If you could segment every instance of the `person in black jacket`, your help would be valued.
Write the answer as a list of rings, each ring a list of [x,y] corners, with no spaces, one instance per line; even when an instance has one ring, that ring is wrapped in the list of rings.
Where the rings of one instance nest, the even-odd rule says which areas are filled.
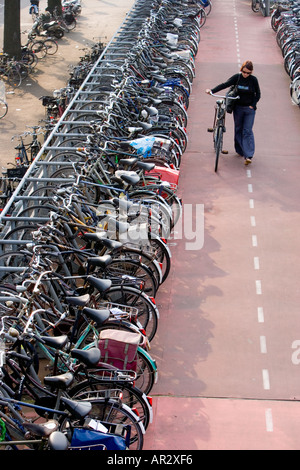
[[[219,91],[232,86],[238,86],[238,91],[239,99],[236,100],[233,113],[234,119],[234,139],[235,149],[238,155],[243,157],[246,165],[251,164],[255,149],[255,144],[253,128],[257,106],[257,103],[261,96],[259,84],[257,79],[253,74],[253,63],[250,61],[245,61],[240,69],[240,73],[234,75],[225,82],[211,89],[207,89],[205,93],[216,93]]]

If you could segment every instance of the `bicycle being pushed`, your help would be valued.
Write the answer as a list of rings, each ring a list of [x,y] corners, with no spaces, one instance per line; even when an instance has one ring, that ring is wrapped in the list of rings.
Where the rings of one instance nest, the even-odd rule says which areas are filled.
[[[215,106],[215,110],[213,126],[212,128],[208,128],[207,131],[213,133],[213,139],[215,154],[215,172],[217,172],[220,153],[226,154],[229,152],[223,149],[223,135],[226,131],[225,121],[226,119],[226,112],[228,104],[231,100],[238,99],[240,96],[232,97],[213,94],[211,91],[209,94],[212,96],[219,98],[216,102]]]

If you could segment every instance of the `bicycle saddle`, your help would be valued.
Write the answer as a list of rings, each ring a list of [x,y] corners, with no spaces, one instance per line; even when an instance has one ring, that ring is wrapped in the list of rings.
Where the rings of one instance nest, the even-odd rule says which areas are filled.
[[[63,335],[61,336],[52,337],[48,336],[41,336],[42,342],[43,340],[45,344],[56,349],[61,349],[65,346],[68,341],[68,337],[67,335]]]
[[[88,241],[97,242],[95,243],[100,243],[107,248],[111,249],[112,250],[116,250],[120,249],[123,245],[120,241],[113,240],[106,238],[105,234],[96,232],[97,233],[89,233],[83,234],[83,238]]]
[[[138,161],[137,164],[138,167],[145,171],[150,171],[155,168],[155,164],[153,163],[149,163],[141,161]]]
[[[94,367],[100,361],[101,353],[99,348],[92,348],[88,350],[77,349],[73,349],[71,352],[71,356],[83,363],[89,367]]]
[[[50,420],[46,422],[38,424],[34,423],[30,423],[28,422],[23,423],[24,428],[28,430],[32,435],[37,436],[43,437],[47,437],[52,433],[58,429],[59,425],[59,423],[55,420]]]
[[[61,401],[65,406],[72,414],[74,416],[80,419],[84,417],[90,412],[92,408],[92,404],[89,402],[82,401],[78,401],[72,400],[64,397],[60,399],[62,400]]]
[[[89,275],[87,278],[87,282],[94,287],[101,293],[103,293],[108,290],[111,286],[112,285],[112,281],[108,279],[99,279],[95,277]]]
[[[70,386],[74,379],[74,375],[69,372],[56,376],[48,376],[44,377],[44,382],[45,384],[58,389],[65,390]]]
[[[110,316],[110,311],[107,309],[101,309],[103,310],[98,309],[94,309],[87,307],[86,306],[83,310],[83,314],[85,314],[87,316],[92,320],[99,326],[101,326]]]
[[[100,269],[105,269],[112,261],[112,257],[109,255],[105,255],[101,256],[93,257],[87,259],[87,262],[89,266],[96,266],[102,268]]]
[[[86,305],[89,301],[90,300],[90,296],[89,294],[85,294],[77,297],[65,297],[65,300],[68,304],[77,306],[82,307]]]

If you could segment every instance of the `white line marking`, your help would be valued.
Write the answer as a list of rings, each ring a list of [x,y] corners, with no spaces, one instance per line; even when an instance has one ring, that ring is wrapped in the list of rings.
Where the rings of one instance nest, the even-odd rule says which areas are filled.
[[[258,322],[260,323],[264,323],[264,314],[263,307],[258,307]]]
[[[260,269],[259,258],[260,257],[254,257],[254,268],[255,270],[259,270]]]
[[[270,388],[269,373],[267,369],[263,369],[262,371],[263,383],[263,388],[266,390],[270,390]]]
[[[248,192],[251,193],[253,192],[253,189],[252,184],[248,184]]]
[[[251,216],[250,218],[251,226],[254,227],[256,226],[256,221],[255,216]]]
[[[260,336],[260,349],[262,354],[266,354],[267,352],[266,337],[264,336]]]
[[[261,281],[259,280],[257,280],[255,281],[256,285],[256,291],[257,295],[261,295],[262,293]]]
[[[258,245],[257,240],[257,236],[256,235],[252,235],[252,245],[253,247],[257,247],[257,243]]]
[[[252,174],[251,175],[251,170],[248,169],[246,172],[248,178],[251,178]]]
[[[273,432],[273,422],[272,411],[269,407],[269,409],[266,409],[265,414],[266,424],[266,428],[267,432]]]
[[[254,200],[252,199],[250,199],[249,202],[250,209],[253,209],[254,207]]]

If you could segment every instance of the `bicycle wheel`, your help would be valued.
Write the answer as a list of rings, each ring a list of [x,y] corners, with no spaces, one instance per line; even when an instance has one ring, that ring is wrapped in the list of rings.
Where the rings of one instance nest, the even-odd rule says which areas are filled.
[[[29,242],[33,239],[32,232],[38,228],[38,226],[34,224],[30,225],[23,225],[18,226],[11,230],[7,232],[3,238],[3,240],[10,240],[13,242],[10,244],[2,244],[2,248],[3,252],[12,251],[20,249],[26,245],[20,242],[23,240]],[[1,239],[0,244],[1,246]]]
[[[300,107],[300,76],[298,77],[297,77],[291,82],[290,87],[290,94],[292,102],[296,105]]]
[[[214,139],[215,151],[216,158],[215,161],[215,172],[217,172],[220,153],[222,149],[223,139],[223,130],[221,126],[218,126],[215,131]]]
[[[13,284],[13,285],[21,279],[22,279],[22,274],[29,265],[32,257],[31,255],[21,251],[20,252],[16,251],[12,251],[0,255],[0,279],[2,283],[5,279],[5,282]]]
[[[159,318],[159,312],[154,302],[154,300],[147,296],[144,292],[129,286],[125,286],[113,286],[103,294],[99,294],[96,290],[94,293],[91,304],[91,307],[98,309],[105,308],[107,302],[109,303],[123,305],[137,308],[138,311],[137,318],[141,325],[144,329],[150,342],[154,337],[157,330]]]
[[[92,408],[87,417],[105,423],[110,423],[130,426],[130,441],[129,450],[141,450],[143,447],[143,437],[144,429],[142,423],[139,422],[139,419],[130,408],[119,400],[111,398],[104,398],[98,397],[102,392],[84,392],[76,398],[81,400],[90,402],[92,404]],[[72,431],[76,426],[81,428],[81,423],[75,419],[65,418],[61,422],[60,431],[66,434],[70,441],[72,436]]]
[[[255,0],[252,0],[251,5],[252,11],[255,12],[259,12],[259,1]]]
[[[22,57],[21,59],[24,63],[30,65],[33,69],[37,64],[38,62],[38,58],[33,52],[28,50],[28,51],[22,53]]]
[[[137,261],[130,259],[113,259],[111,263],[107,267],[103,273],[103,277],[110,279],[118,277],[125,279],[127,276],[136,278],[140,282],[143,284],[143,290],[147,295],[151,297],[155,297],[158,287],[152,274],[152,273],[148,267]]]
[[[87,197],[89,202],[96,203],[99,201],[101,194],[101,187],[96,185],[98,184],[89,177],[84,177],[79,184],[79,189],[83,191],[83,195]],[[62,167],[50,175],[50,178],[73,178],[76,182],[76,176],[74,172],[74,167]],[[55,184],[55,181],[52,183]]]
[[[37,218],[45,218],[49,219],[49,215],[50,211],[54,211],[56,208],[53,206],[47,205],[40,204],[42,205],[33,205],[22,210],[18,215],[20,217],[28,217],[29,219],[34,217]],[[29,224],[30,224],[30,220],[29,220],[25,222]],[[23,224],[24,222],[25,221],[20,222]]]
[[[43,41],[39,40],[35,41],[27,47],[35,54],[38,59],[41,59],[45,57],[47,52]]]
[[[147,353],[143,349],[139,348],[137,355],[137,377],[135,381],[135,386],[145,393],[145,395],[148,395],[152,389],[154,384],[157,379],[157,372],[155,364],[151,363],[151,359]]]
[[[53,55],[57,52],[58,48],[58,44],[57,43],[54,39],[48,38],[49,39],[45,39],[43,42],[46,49],[46,54],[49,55]]]
[[[16,67],[12,67],[8,70],[7,74],[7,78],[9,85],[15,88],[19,87],[21,85],[22,79],[21,75],[19,71]]]
[[[0,119],[2,119],[7,114],[8,110],[8,106],[6,102],[1,99],[0,100]]]
[[[114,381],[113,379],[109,379],[109,370],[104,370],[104,374],[102,371],[92,370],[93,377],[89,377],[88,380],[83,381],[72,387],[68,394],[74,399],[76,399],[78,395],[81,395],[85,392],[100,390],[105,390],[116,389],[122,391],[122,402],[126,404],[130,408],[136,410],[146,430],[151,420],[151,408],[145,394],[129,382],[121,381]],[[97,374],[99,374],[99,378],[97,378]]]

